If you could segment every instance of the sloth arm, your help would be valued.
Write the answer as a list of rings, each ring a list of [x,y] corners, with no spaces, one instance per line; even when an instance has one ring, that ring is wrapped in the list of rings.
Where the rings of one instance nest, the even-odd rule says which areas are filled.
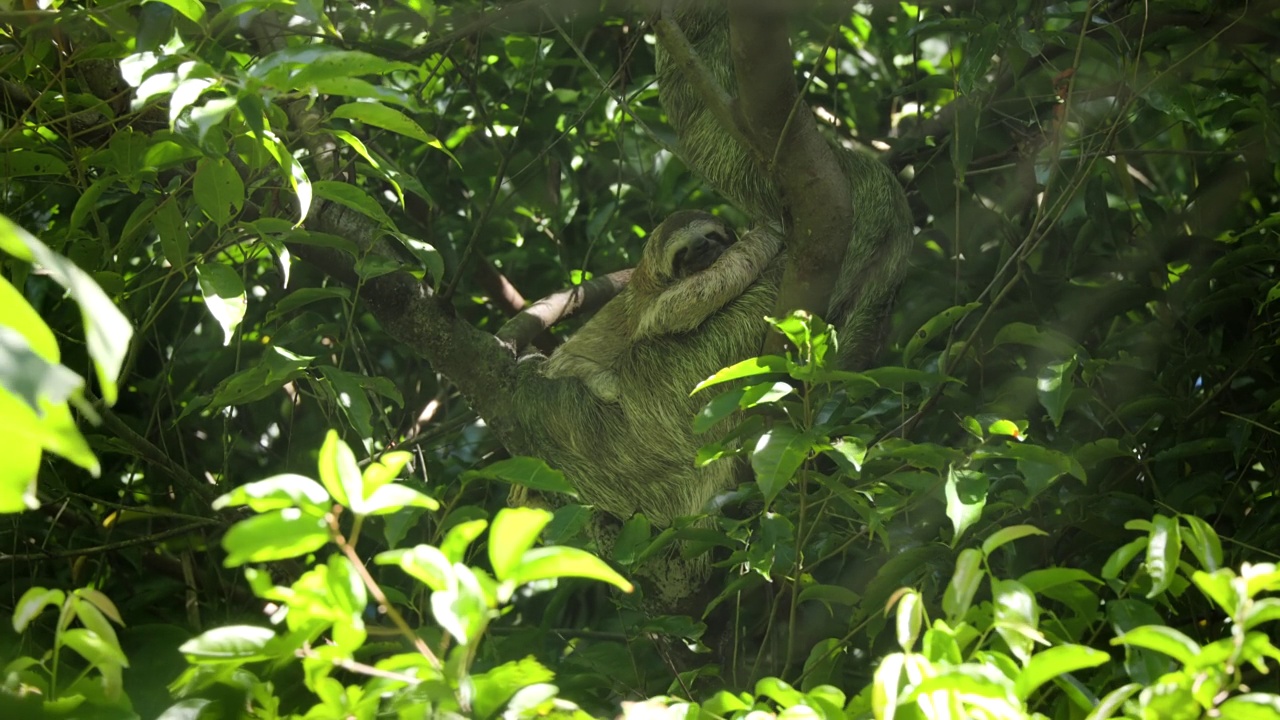
[[[687,332],[693,330],[726,305],[741,296],[759,277],[782,247],[782,238],[769,228],[758,228],[748,233],[736,243],[723,252],[710,267],[681,280],[664,291],[643,309],[633,336],[634,341],[665,334]]]

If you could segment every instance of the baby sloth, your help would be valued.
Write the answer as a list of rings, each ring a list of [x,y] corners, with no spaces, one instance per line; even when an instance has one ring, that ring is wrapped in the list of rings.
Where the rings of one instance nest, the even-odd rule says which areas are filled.
[[[718,217],[699,211],[680,211],[669,217],[654,230],[628,286],[552,355],[545,368],[546,377],[577,377],[599,398],[608,402],[619,401],[620,391],[618,361],[637,343],[649,338],[693,331],[724,306],[742,295],[759,277],[781,249],[782,239],[770,230],[751,231],[740,242],[732,230]]]

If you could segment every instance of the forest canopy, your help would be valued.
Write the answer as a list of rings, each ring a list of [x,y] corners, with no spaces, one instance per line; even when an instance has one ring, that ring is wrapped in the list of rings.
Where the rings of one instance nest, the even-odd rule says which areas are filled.
[[[687,428],[708,439],[688,468],[741,467],[743,481],[688,518],[605,517],[514,423],[537,411],[514,386],[524,358],[553,352],[623,285],[661,221],[680,211],[706,211],[742,236],[763,222],[700,176],[659,97],[655,57],[677,4],[561,0],[356,2],[42,1],[0,9],[0,511],[4,511],[0,716],[146,718],[604,717],[661,710],[686,716],[1280,718],[1277,638],[1280,530],[1280,6],[1273,2],[830,2],[767,4],[728,0],[738,75],[727,109],[748,129],[769,110],[752,91],[778,87],[800,95],[772,117],[885,167],[904,189],[913,226],[905,272],[879,353],[862,367],[837,367],[839,335],[811,312],[760,320],[779,341],[693,395]],[[841,220],[841,208],[785,179],[793,145],[763,156],[778,169],[791,257],[807,258],[802,230]],[[665,606],[654,592],[689,568],[693,597]],[[552,328],[528,312],[553,297]]]

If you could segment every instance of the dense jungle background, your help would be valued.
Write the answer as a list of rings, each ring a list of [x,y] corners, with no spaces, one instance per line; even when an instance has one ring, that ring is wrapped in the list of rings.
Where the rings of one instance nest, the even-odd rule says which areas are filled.
[[[655,4],[567,0],[355,2],[40,1],[0,9],[0,492],[0,608],[0,716],[19,718],[286,718],[637,716],[739,717],[755,711],[792,717],[1280,718],[1277,635],[1280,538],[1280,2],[803,2],[789,14],[796,80],[823,133],[881,158],[906,187],[918,233],[883,353],[859,375],[823,370],[830,337],[816,320],[780,323],[800,348],[719,400],[709,388],[703,425],[745,408],[740,429],[701,456],[743,455],[756,473],[720,511],[665,528],[631,517],[602,559],[591,558],[591,516],[552,467],[508,455],[458,391],[459,371],[429,364],[430,347],[381,321],[370,289],[392,277],[421,278],[467,325],[493,333],[529,301],[636,263],[649,231],[677,209],[709,209],[744,229],[748,219],[686,170],[654,85]],[[628,588],[631,568],[672,551],[715,565],[696,609],[665,615]],[[553,511],[505,508],[513,484],[559,498]],[[535,340],[547,352],[574,330],[576,319]]]

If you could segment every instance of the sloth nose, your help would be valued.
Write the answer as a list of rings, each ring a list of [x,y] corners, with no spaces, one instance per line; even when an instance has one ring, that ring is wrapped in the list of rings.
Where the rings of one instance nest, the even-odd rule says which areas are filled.
[[[684,277],[704,270],[711,266],[715,261],[725,250],[724,238],[710,235],[703,235],[692,240],[686,245],[675,253],[674,258],[673,269],[678,277]]]

